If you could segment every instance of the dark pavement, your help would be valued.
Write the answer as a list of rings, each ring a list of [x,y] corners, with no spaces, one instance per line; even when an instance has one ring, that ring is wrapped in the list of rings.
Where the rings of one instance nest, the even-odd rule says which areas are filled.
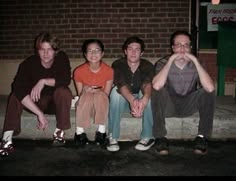
[[[0,176],[236,176],[236,140],[221,141],[211,140],[209,143],[209,150],[207,155],[201,156],[193,154],[192,143],[191,141],[170,140],[170,154],[167,156],[159,156],[154,147],[149,150],[144,152],[138,151],[134,149],[136,142],[120,142],[121,150],[115,153],[109,152],[105,149],[98,146],[92,143],[84,148],[76,148],[74,145],[72,140],[67,141],[66,147],[52,147],[50,140],[27,140],[15,139],[14,141],[16,152],[8,157],[0,158]]]

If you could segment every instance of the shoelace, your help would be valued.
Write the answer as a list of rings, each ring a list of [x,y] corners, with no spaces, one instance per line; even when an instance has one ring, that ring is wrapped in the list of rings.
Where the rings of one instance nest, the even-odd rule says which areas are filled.
[[[2,141],[0,144],[0,155],[4,157],[4,156],[8,156],[9,154],[10,153],[14,151],[14,149],[12,143],[13,142],[7,141]]]
[[[110,144],[114,144],[118,143],[116,139],[110,139]]]
[[[149,140],[148,138],[145,138],[141,140],[140,143],[145,144],[147,144]]]
[[[8,148],[11,143],[12,145],[12,142],[8,141],[2,141],[1,145],[1,149]]]
[[[59,140],[63,140],[64,138],[64,134],[65,134],[63,130],[58,130],[60,131],[57,131],[54,135],[55,138]]]

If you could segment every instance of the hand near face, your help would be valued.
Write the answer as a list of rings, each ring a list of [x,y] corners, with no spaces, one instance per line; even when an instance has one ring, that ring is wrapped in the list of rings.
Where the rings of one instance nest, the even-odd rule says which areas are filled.
[[[171,61],[172,62],[180,59],[183,58],[183,55],[182,55],[178,53],[175,53],[171,55],[169,59],[169,61]]]
[[[195,62],[196,60],[197,62],[197,59],[193,54],[189,53],[185,53],[184,57],[185,57],[186,60]]]
[[[170,60],[174,61],[185,62],[195,61],[196,59],[196,57],[190,53],[174,53],[170,58]]]

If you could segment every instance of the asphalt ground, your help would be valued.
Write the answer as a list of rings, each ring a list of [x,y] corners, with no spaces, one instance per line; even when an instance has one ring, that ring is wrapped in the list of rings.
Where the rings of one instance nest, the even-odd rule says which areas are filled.
[[[90,144],[83,148],[75,147],[73,141],[69,140],[64,147],[51,147],[51,140],[30,140],[14,139],[15,152],[8,157],[0,158],[0,176],[236,176],[236,140],[218,141],[209,141],[209,147],[208,154],[203,156],[193,154],[193,146],[192,141],[170,140],[170,152],[168,156],[160,156],[157,152],[154,146],[147,151],[137,151],[134,147],[137,142],[120,142],[120,151],[115,153],[107,151],[104,147],[98,146],[91,142]]]

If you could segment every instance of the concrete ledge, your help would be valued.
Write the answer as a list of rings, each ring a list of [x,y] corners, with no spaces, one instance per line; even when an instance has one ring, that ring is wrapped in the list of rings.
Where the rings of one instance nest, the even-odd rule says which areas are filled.
[[[216,109],[214,119],[213,128],[212,139],[236,139],[236,104],[234,99],[230,96],[224,96],[222,97],[217,97],[216,104]],[[168,133],[168,138],[173,139],[192,139],[196,136],[198,128],[199,117],[198,113],[186,118],[166,118],[166,125]],[[49,128],[45,131],[40,131],[36,129],[37,121],[36,117],[29,113],[24,111],[22,115],[22,133],[15,138],[34,139],[51,139],[53,133],[55,129],[56,124],[55,116],[51,115],[48,115],[49,123]],[[124,113],[122,117],[121,124],[121,133],[120,140],[130,141],[139,139],[140,134],[142,126],[141,119],[133,118],[128,113]],[[0,96],[0,129],[2,134],[3,123],[4,119],[7,99],[8,98]],[[75,131],[75,111],[73,108],[71,111],[71,129],[66,131],[66,139],[73,139]],[[94,140],[96,126],[92,124],[91,128],[87,129],[86,132],[90,140]]]

